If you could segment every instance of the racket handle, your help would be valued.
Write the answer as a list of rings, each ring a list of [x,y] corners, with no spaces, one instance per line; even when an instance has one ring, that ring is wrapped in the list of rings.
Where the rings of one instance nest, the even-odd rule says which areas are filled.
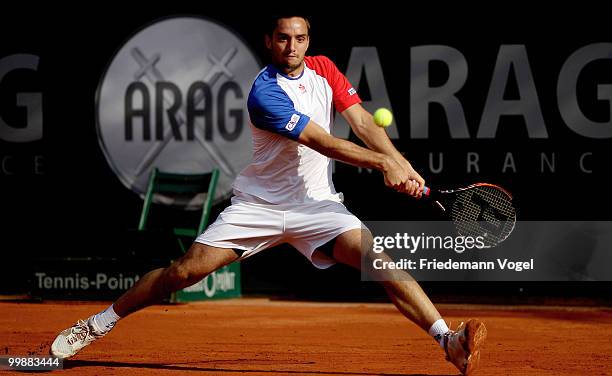
[[[424,185],[423,192],[423,196],[428,197],[430,196],[431,190],[429,187],[425,186]]]

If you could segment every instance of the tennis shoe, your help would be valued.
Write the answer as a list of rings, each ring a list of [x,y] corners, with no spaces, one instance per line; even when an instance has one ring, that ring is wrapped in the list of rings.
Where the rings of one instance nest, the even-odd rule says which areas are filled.
[[[451,330],[444,335],[444,347],[446,354],[446,359],[455,365],[463,375],[472,375],[477,368],[480,358],[480,351],[487,335],[487,329],[482,321],[476,319],[472,319],[465,323],[461,323],[456,331]]]

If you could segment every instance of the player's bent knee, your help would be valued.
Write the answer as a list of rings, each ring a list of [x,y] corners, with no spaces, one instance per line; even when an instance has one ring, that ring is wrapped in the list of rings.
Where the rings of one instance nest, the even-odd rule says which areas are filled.
[[[167,289],[174,291],[193,285],[214,271],[238,258],[238,256],[230,249],[216,248],[197,243],[194,243],[185,255],[168,267],[165,271],[165,284]]]
[[[209,272],[198,264],[199,257],[195,257],[197,252],[188,253],[180,259],[173,262],[164,272],[166,289],[172,290],[169,292],[171,292],[190,286],[206,276]]]
[[[372,249],[374,241],[373,242],[373,237],[370,231],[366,228],[365,228],[361,230],[361,253],[364,254],[370,252]]]
[[[366,227],[361,229],[351,230],[344,233],[337,238],[334,250],[334,258],[338,261],[356,268],[360,270],[362,258],[366,256],[372,248],[373,240],[371,233]]]
[[[169,292],[173,292],[178,290],[192,285],[200,280],[205,277],[205,274],[203,275],[192,270],[187,266],[177,261],[167,268],[164,272],[164,285],[165,289]]]

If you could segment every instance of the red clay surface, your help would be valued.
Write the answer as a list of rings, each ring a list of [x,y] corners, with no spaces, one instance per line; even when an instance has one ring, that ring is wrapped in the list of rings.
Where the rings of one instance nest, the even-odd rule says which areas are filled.
[[[106,337],[85,349],[73,359],[66,361],[64,370],[54,373],[72,375],[224,375],[453,375],[457,374],[455,368],[445,360],[441,350],[428,335],[400,315],[391,304],[345,304],[278,302],[261,299],[239,299],[225,301],[153,306],[126,318]],[[469,317],[479,317],[486,322],[489,334],[482,353],[479,375],[612,375],[612,310],[591,308],[526,308],[440,305],[440,309],[446,320],[455,325]],[[38,304],[0,302],[0,355],[46,354],[50,343],[61,329],[106,307],[107,303],[77,303],[57,302]]]

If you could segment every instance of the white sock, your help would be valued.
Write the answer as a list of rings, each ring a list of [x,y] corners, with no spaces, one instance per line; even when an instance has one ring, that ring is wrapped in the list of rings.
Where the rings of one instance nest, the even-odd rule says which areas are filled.
[[[112,329],[120,318],[115,312],[112,305],[106,309],[95,315],[92,320],[96,330],[102,333],[106,333]]]
[[[444,347],[444,334],[445,334],[450,330],[443,319],[440,319],[435,322],[432,325],[428,332],[439,344],[443,349]]]

